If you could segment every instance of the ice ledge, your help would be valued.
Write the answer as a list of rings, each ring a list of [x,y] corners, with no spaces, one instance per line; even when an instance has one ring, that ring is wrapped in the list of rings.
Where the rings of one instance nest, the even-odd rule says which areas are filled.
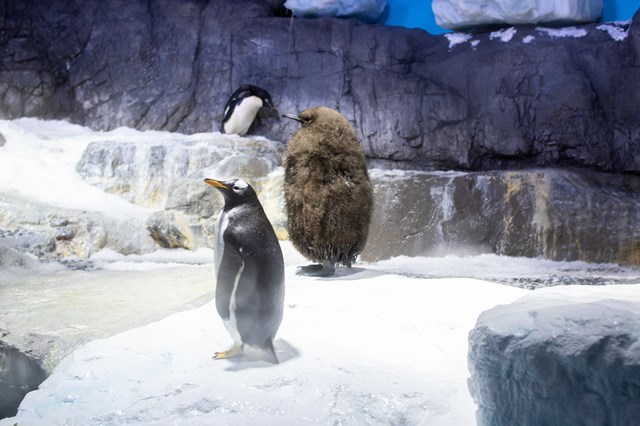
[[[622,286],[590,287],[567,286],[538,290],[508,305],[498,306],[481,314],[474,329],[470,332],[469,361],[470,376],[469,389],[478,407],[477,420],[479,425],[588,424],[632,424],[640,416],[640,285],[620,285]]]
[[[522,0],[490,0],[482,2],[470,0],[433,0],[432,7],[438,25],[448,29],[459,30],[482,26],[508,24],[506,25],[552,23],[575,23],[594,22],[600,17],[602,10],[602,0],[538,0],[533,2]]]

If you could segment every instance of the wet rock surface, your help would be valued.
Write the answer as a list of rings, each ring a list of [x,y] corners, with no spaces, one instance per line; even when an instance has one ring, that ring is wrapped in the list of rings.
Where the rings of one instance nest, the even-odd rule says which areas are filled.
[[[374,210],[368,243],[361,257],[366,260],[378,260],[398,255],[433,256],[491,253],[510,256],[540,257],[556,260],[582,260],[590,262],[612,262],[636,265],[640,263],[640,230],[637,225],[640,220],[640,200],[637,195],[640,187],[640,178],[570,170],[539,169],[524,171],[473,173],[408,173],[378,171],[371,174],[374,185]]]
[[[0,42],[4,52],[0,83],[2,117],[33,116],[68,119],[100,130],[124,126],[195,133],[217,129],[227,97],[240,85],[248,82],[269,89],[280,112],[296,112],[319,104],[339,109],[354,125],[369,157],[405,168],[484,170],[557,165],[621,172],[640,173],[640,125],[634,114],[640,99],[640,38],[638,17],[629,23],[583,25],[569,33],[524,26],[502,32],[432,36],[420,30],[367,25],[351,20],[283,18],[281,4],[256,1],[223,2],[199,0],[142,2],[82,0],[60,3],[31,0],[2,5],[3,37]],[[296,128],[295,123],[263,118],[255,131],[275,140],[286,140]]]

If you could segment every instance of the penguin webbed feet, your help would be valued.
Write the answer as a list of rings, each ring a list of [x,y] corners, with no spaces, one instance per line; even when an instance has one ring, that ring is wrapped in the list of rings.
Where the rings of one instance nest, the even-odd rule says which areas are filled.
[[[329,277],[335,275],[335,262],[329,261],[324,261],[323,264],[314,264],[302,266],[298,268],[296,275],[310,276],[317,277]]]
[[[225,351],[220,351],[215,353],[213,357],[214,360],[225,359],[236,357],[237,357],[243,354],[244,350],[244,345],[234,345],[229,349]]]
[[[245,344],[231,346],[231,348],[225,351],[216,352],[212,358],[214,360],[242,357],[246,356],[249,359],[258,359],[274,364],[280,364],[272,344],[273,343],[269,342],[263,347],[260,347],[248,345],[247,348],[248,352],[245,351]]]

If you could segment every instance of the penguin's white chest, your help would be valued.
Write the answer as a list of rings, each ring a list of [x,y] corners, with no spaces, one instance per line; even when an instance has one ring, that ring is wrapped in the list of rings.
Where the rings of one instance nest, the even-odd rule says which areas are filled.
[[[220,213],[220,214],[216,223],[215,232],[214,259],[216,276],[218,275],[219,269],[223,254],[224,250],[224,240],[223,236],[225,232],[229,222],[228,217],[228,213],[223,210]]]
[[[245,98],[237,105],[229,118],[224,124],[225,133],[232,134],[244,135],[249,129],[259,110],[263,106],[263,102],[258,96],[251,96],[246,98]]]

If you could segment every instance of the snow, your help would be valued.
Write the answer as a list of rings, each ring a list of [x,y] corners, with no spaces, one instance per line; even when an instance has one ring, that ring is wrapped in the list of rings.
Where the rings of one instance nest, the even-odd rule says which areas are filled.
[[[432,7],[437,24],[448,29],[457,30],[497,24],[507,24],[512,25],[523,24],[589,22],[593,22],[598,19],[602,11],[602,0],[556,0],[552,1],[508,0],[489,0],[485,1],[471,0],[432,0]]]
[[[507,303],[524,294],[526,290],[470,279],[418,279],[376,271],[365,265],[332,279],[318,279],[295,276],[295,265],[287,268],[285,314],[275,345],[281,364],[275,366],[249,358],[212,361],[213,353],[231,346],[231,340],[211,302],[197,309],[173,315],[161,321],[105,339],[91,342],[64,359],[39,389],[27,395],[16,418],[3,420],[0,424],[84,424],[151,423],[158,422],[198,424],[415,424],[448,425],[473,424],[475,407],[466,388],[467,373],[466,364],[467,335],[480,312],[499,303]],[[407,269],[421,260],[406,259]]]
[[[516,33],[517,31],[514,27],[511,27],[497,31],[492,32],[490,35],[490,39],[498,39],[505,43],[510,41]]]
[[[626,39],[628,35],[628,28],[624,28],[614,24],[604,24],[596,27],[596,29],[607,32],[611,38],[615,41],[622,41]]]
[[[523,43],[527,44],[533,41],[536,38],[533,36],[529,35],[523,38]]]
[[[466,42],[472,39],[473,36],[471,34],[463,33],[449,33],[444,35],[448,40],[449,42],[449,49],[451,49],[455,46]]]
[[[553,38],[568,38],[566,37],[578,38],[583,37],[587,35],[587,30],[582,28],[571,27],[559,28],[555,28],[537,27],[536,30],[549,36]]]
[[[147,209],[128,203],[116,195],[106,194],[101,190],[84,182],[75,171],[75,165],[90,142],[98,140],[108,140],[116,138],[133,138],[150,140],[162,132],[140,132],[130,129],[119,129],[109,132],[95,132],[79,126],[60,121],[46,121],[29,118],[25,118],[12,121],[0,120],[0,132],[7,141],[0,151],[0,193],[22,198],[62,208],[106,212],[119,215],[143,216],[149,213]]]

